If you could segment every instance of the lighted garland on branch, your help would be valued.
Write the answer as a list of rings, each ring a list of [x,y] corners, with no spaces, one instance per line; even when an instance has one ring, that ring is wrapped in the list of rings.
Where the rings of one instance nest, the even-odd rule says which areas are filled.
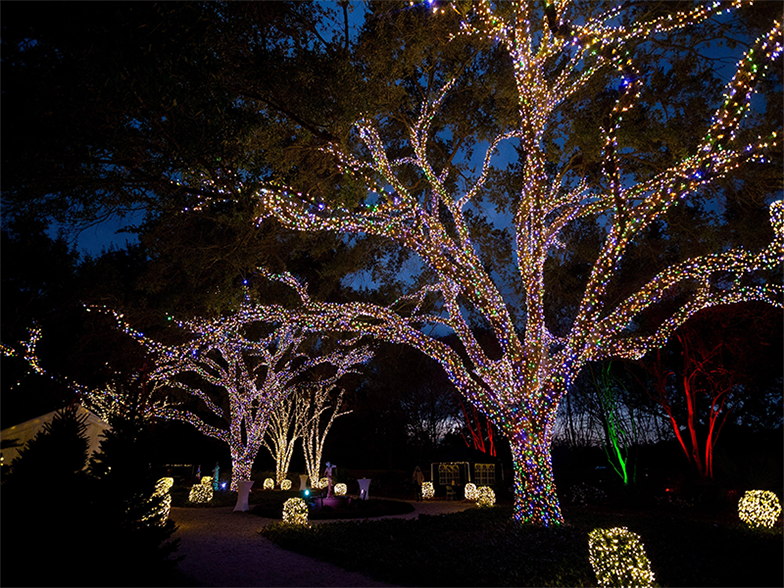
[[[105,308],[97,309],[114,317],[120,329],[140,343],[153,356],[155,366],[148,378],[163,391],[176,391],[198,401],[201,409],[199,415],[182,403],[154,406],[154,418],[186,422],[208,436],[224,442],[229,446],[232,462],[231,490],[236,491],[238,481],[250,479],[252,464],[261,446],[273,412],[299,382],[307,376],[321,385],[330,386],[349,373],[354,373],[354,367],[369,360],[372,355],[367,347],[341,343],[336,351],[306,354],[304,347],[308,336],[316,330],[300,328],[283,309],[277,306],[256,304],[246,296],[237,311],[214,319],[198,318],[174,323],[187,339],[181,344],[165,344],[147,337],[126,323],[121,313]],[[331,375],[315,375],[311,370],[324,365],[333,367]],[[267,335],[249,337],[250,328],[266,328]]]
[[[460,78],[452,76],[435,83],[409,125],[407,141],[384,141],[382,120],[365,113],[355,124],[360,148],[331,141],[323,147],[347,181],[364,184],[368,199],[355,207],[330,202],[301,190],[274,182],[258,191],[259,224],[269,217],[296,231],[321,231],[383,237],[416,254],[433,275],[427,285],[389,305],[360,302],[335,304],[310,300],[306,285],[287,273],[271,276],[294,288],[300,297],[299,324],[311,329],[366,335],[412,346],[438,361],[461,392],[509,440],[513,456],[515,497],[514,516],[518,520],[546,526],[563,523],[552,475],[550,448],[558,405],[579,372],[588,362],[614,358],[636,359],[662,344],[693,314],[712,306],[756,300],[781,306],[783,286],[750,279],[780,266],[784,255],[784,206],[778,200],[769,207],[774,240],[757,253],[738,247],[681,261],[656,273],[623,300],[610,299],[609,286],[634,239],[672,209],[748,162],[766,162],[767,153],[779,144],[780,129],[741,143],[738,130],[748,112],[755,85],[781,54],[781,25],[778,21],[747,50],[693,153],[642,181],[630,183],[618,160],[618,138],[624,115],[636,107],[642,94],[645,72],[639,71],[631,52],[635,44],[698,24],[741,5],[741,1],[702,3],[646,21],[623,24],[624,3],[611,4],[600,14],[583,16],[580,5],[567,0],[544,2],[493,3],[484,0],[465,5],[449,4],[463,19],[449,40],[465,36],[488,40],[509,58],[516,97],[516,120],[488,140],[478,175],[460,184],[446,181],[462,172],[449,162],[437,170],[430,157],[434,123],[451,92],[460,88]],[[502,143],[512,141],[521,155],[521,187],[512,208],[516,264],[523,292],[524,325],[516,324],[513,310],[472,239],[469,218],[489,184],[492,160]],[[558,115],[557,109],[606,74],[618,80],[617,98],[600,131],[605,186],[574,179],[577,172],[568,165],[549,171],[544,145],[547,127]],[[556,336],[545,322],[545,264],[570,225],[588,219],[607,218],[606,234],[583,291],[574,320],[566,334]],[[651,334],[635,330],[635,322],[646,310],[672,299],[672,292],[694,288]],[[468,305],[483,318],[494,334],[501,353],[491,359],[477,340],[468,318]],[[460,341],[454,348],[432,336],[435,326],[452,331]],[[562,64],[555,73],[550,66],[556,58]]]

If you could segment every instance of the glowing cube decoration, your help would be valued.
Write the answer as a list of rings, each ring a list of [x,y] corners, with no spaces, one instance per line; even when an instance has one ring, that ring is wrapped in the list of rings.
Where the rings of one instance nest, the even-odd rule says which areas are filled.
[[[435,494],[433,483],[429,481],[425,481],[422,486],[422,493],[423,499],[432,499]]]
[[[290,490],[292,486],[292,482],[288,479],[284,479],[281,483],[281,490]]]
[[[758,490],[748,490],[740,500],[738,504],[738,511],[740,519],[745,523],[751,527],[773,527],[782,511],[781,505],[776,495],[772,491]]]
[[[472,501],[476,501],[477,497],[477,486],[473,483],[470,482],[465,485],[464,492],[465,499]]]
[[[496,499],[494,491],[490,487],[486,486],[482,486],[477,489],[476,494],[476,503],[478,507],[482,508],[491,507],[495,505]]]
[[[263,489],[266,490],[270,490],[274,489],[275,485],[275,483],[273,479],[272,478],[268,478],[264,480],[263,485]]]
[[[347,485],[344,483],[339,483],[334,486],[334,494],[337,496],[342,496],[346,495],[347,491]]]
[[[589,559],[596,575],[599,586],[651,586],[655,579],[639,535],[630,531],[625,527],[616,527],[609,529],[595,529],[589,533]]]
[[[302,525],[307,525],[308,521],[308,507],[306,502],[302,499],[294,496],[286,501],[283,506],[283,523]]]

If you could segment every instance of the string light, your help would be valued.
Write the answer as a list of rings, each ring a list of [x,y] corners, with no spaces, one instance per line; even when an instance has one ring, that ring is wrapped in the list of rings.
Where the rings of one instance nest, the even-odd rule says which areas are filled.
[[[464,495],[465,499],[472,501],[477,501],[477,486],[473,483],[470,482],[465,485],[464,490]]]
[[[189,501],[193,503],[206,503],[212,501],[213,495],[212,478],[204,477],[206,478],[202,478],[201,483],[193,485],[189,493]]]
[[[302,498],[294,497],[289,499],[284,503],[282,516],[283,522],[288,524],[308,526],[308,507],[306,502]]]
[[[482,486],[477,489],[476,494],[476,503],[477,507],[482,508],[486,508],[491,507],[495,505],[496,499],[494,491],[490,487],[486,486]]]
[[[639,535],[630,531],[625,527],[616,527],[609,529],[595,529],[589,533],[589,559],[596,575],[599,586],[653,586],[654,576]]]
[[[285,491],[291,489],[292,485],[292,483],[290,479],[283,479],[280,484],[280,488]]]
[[[263,489],[266,490],[273,490],[275,486],[275,482],[276,481],[271,478],[266,478],[263,483]]]
[[[487,38],[510,58],[517,97],[517,120],[489,142],[480,174],[461,188],[450,189],[445,179],[456,171],[448,165],[436,170],[427,156],[432,124],[458,78],[449,78],[421,106],[407,137],[408,157],[390,158],[377,122],[365,115],[355,123],[362,150],[335,143],[323,147],[346,177],[365,184],[368,200],[353,210],[286,186],[269,185],[258,191],[259,223],[270,217],[295,230],[361,234],[386,238],[418,255],[435,276],[433,282],[387,306],[365,303],[330,304],[311,301],[304,286],[285,273],[276,277],[299,292],[303,316],[321,328],[364,335],[413,346],[439,362],[462,394],[490,419],[509,440],[514,457],[515,519],[545,526],[563,523],[552,474],[550,447],[558,404],[585,363],[610,358],[636,359],[665,342],[693,313],[716,305],[758,300],[780,306],[784,293],[781,284],[747,285],[749,275],[778,267],[784,257],[781,200],[770,207],[775,239],[757,254],[739,247],[690,259],[664,269],[627,298],[610,306],[607,289],[632,240],[668,211],[747,162],[767,162],[767,153],[780,144],[776,131],[739,145],[736,131],[748,111],[753,88],[781,52],[781,25],[777,20],[743,57],[695,153],[644,181],[624,186],[616,152],[623,116],[638,104],[644,79],[629,50],[640,41],[691,26],[742,4],[737,0],[728,4],[706,3],[644,22],[622,25],[620,3],[594,18],[582,18],[570,1],[549,3],[543,14],[535,14],[533,4],[521,2],[513,9],[487,1],[476,2],[452,38],[463,35]],[[521,336],[507,303],[471,240],[468,219],[471,204],[486,187],[497,146],[510,139],[519,142],[522,187],[514,207],[515,254],[524,293],[525,323]],[[591,187],[586,179],[574,185],[567,178],[569,167],[550,174],[543,147],[546,129],[561,105],[606,72],[618,77],[619,95],[601,133],[602,163],[608,187]],[[587,217],[608,217],[610,224],[568,333],[557,337],[546,327],[544,267],[567,225]],[[652,335],[634,331],[635,320],[647,309],[662,302],[678,286],[696,284],[691,297],[665,319]],[[489,358],[475,337],[464,311],[468,304],[483,317],[496,336],[501,357]],[[461,343],[455,349],[427,334],[441,326],[454,333]],[[566,61],[559,74],[548,77],[549,63],[562,56]],[[415,190],[406,180],[413,171],[426,188]],[[427,297],[438,299],[433,312],[422,310]],[[719,283],[717,276],[730,274],[731,279]]]
[[[434,498],[435,494],[433,483],[430,481],[425,481],[422,485],[422,497],[426,500]]]
[[[335,485],[334,490],[334,494],[337,496],[345,496],[347,493],[347,485],[344,483],[339,483]]]
[[[775,524],[782,511],[781,505],[776,494],[770,491],[760,490],[751,490],[745,492],[744,496],[739,500],[738,506],[739,518],[745,523],[751,527],[761,527],[772,528]]]
[[[227,429],[214,425],[181,404],[153,405],[154,418],[186,422],[208,436],[224,442],[229,446],[232,462],[231,490],[236,491],[240,480],[249,480],[252,465],[261,446],[272,414],[278,405],[310,369],[327,364],[334,368],[332,375],[311,378],[316,385],[331,386],[346,374],[355,372],[354,367],[369,360],[372,354],[366,346],[352,347],[344,345],[332,352],[306,354],[302,348],[308,334],[316,331],[300,327],[277,306],[267,306],[255,303],[246,295],[238,310],[228,315],[212,319],[199,317],[186,321],[174,321],[175,326],[189,337],[184,343],[169,345],[153,340],[130,326],[119,312],[103,307],[91,307],[114,317],[121,330],[133,338],[152,355],[156,367],[149,373],[149,381],[162,389],[182,392],[199,401],[212,416],[210,420],[227,423]],[[220,395],[228,400],[228,412],[207,390],[211,388],[220,390]],[[250,329],[265,327],[269,335],[249,338],[246,334]],[[200,385],[194,385],[193,376],[199,377]]]
[[[328,402],[336,386],[312,385],[300,389],[296,399],[302,406],[306,412],[302,425],[302,447],[307,471],[311,480],[317,480],[321,471],[322,454],[326,438],[335,419],[352,411],[346,411],[340,412],[345,391],[341,389],[338,394],[332,413],[321,430],[322,414],[330,408]],[[327,478],[322,478],[321,488],[327,488],[328,484],[322,482]]]

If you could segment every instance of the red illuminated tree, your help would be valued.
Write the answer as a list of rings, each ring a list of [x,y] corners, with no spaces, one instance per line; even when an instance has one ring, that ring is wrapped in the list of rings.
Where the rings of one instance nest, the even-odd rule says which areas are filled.
[[[757,393],[758,375],[770,370],[771,355],[764,353],[773,334],[774,325],[782,319],[777,313],[760,313],[757,309],[746,307],[726,307],[706,310],[686,322],[676,333],[678,345],[674,347],[680,357],[674,366],[659,350],[645,362],[651,384],[649,392],[665,411],[679,445],[687,460],[701,476],[712,479],[714,475],[714,451],[721,432],[729,417],[743,415],[744,405]]]
[[[371,354],[367,347],[343,346],[334,351],[326,351],[324,339],[314,344],[312,332],[300,327],[279,308],[260,305],[246,299],[235,313],[213,319],[199,318],[177,322],[183,342],[167,344],[145,336],[125,322],[121,314],[111,311],[121,329],[136,339],[153,357],[155,366],[149,375],[149,381],[168,394],[174,402],[154,406],[154,418],[187,422],[207,436],[224,442],[229,446],[232,463],[231,490],[236,490],[238,481],[250,479],[252,464],[258,453],[273,414],[280,404],[303,379],[328,386],[354,370],[354,366],[369,361]],[[195,403],[195,407],[177,399],[178,393]]]

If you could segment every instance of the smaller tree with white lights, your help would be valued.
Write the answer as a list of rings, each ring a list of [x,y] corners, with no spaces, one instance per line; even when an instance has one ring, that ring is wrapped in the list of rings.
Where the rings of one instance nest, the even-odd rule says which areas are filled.
[[[273,414],[297,384],[307,379],[318,385],[331,386],[356,366],[369,360],[372,354],[366,346],[356,346],[356,340],[341,342],[332,351],[321,334],[298,324],[279,306],[256,304],[246,297],[236,312],[212,319],[198,317],[175,323],[184,337],[180,342],[169,344],[152,339],[130,326],[119,312],[103,309],[114,316],[122,330],[136,339],[153,357],[155,363],[148,380],[170,396],[170,403],[155,405],[154,418],[187,422],[206,435],[224,442],[229,446],[232,463],[231,490],[237,490],[237,481],[249,479],[253,462],[261,447]],[[186,399],[176,398],[175,392],[185,393]]]

